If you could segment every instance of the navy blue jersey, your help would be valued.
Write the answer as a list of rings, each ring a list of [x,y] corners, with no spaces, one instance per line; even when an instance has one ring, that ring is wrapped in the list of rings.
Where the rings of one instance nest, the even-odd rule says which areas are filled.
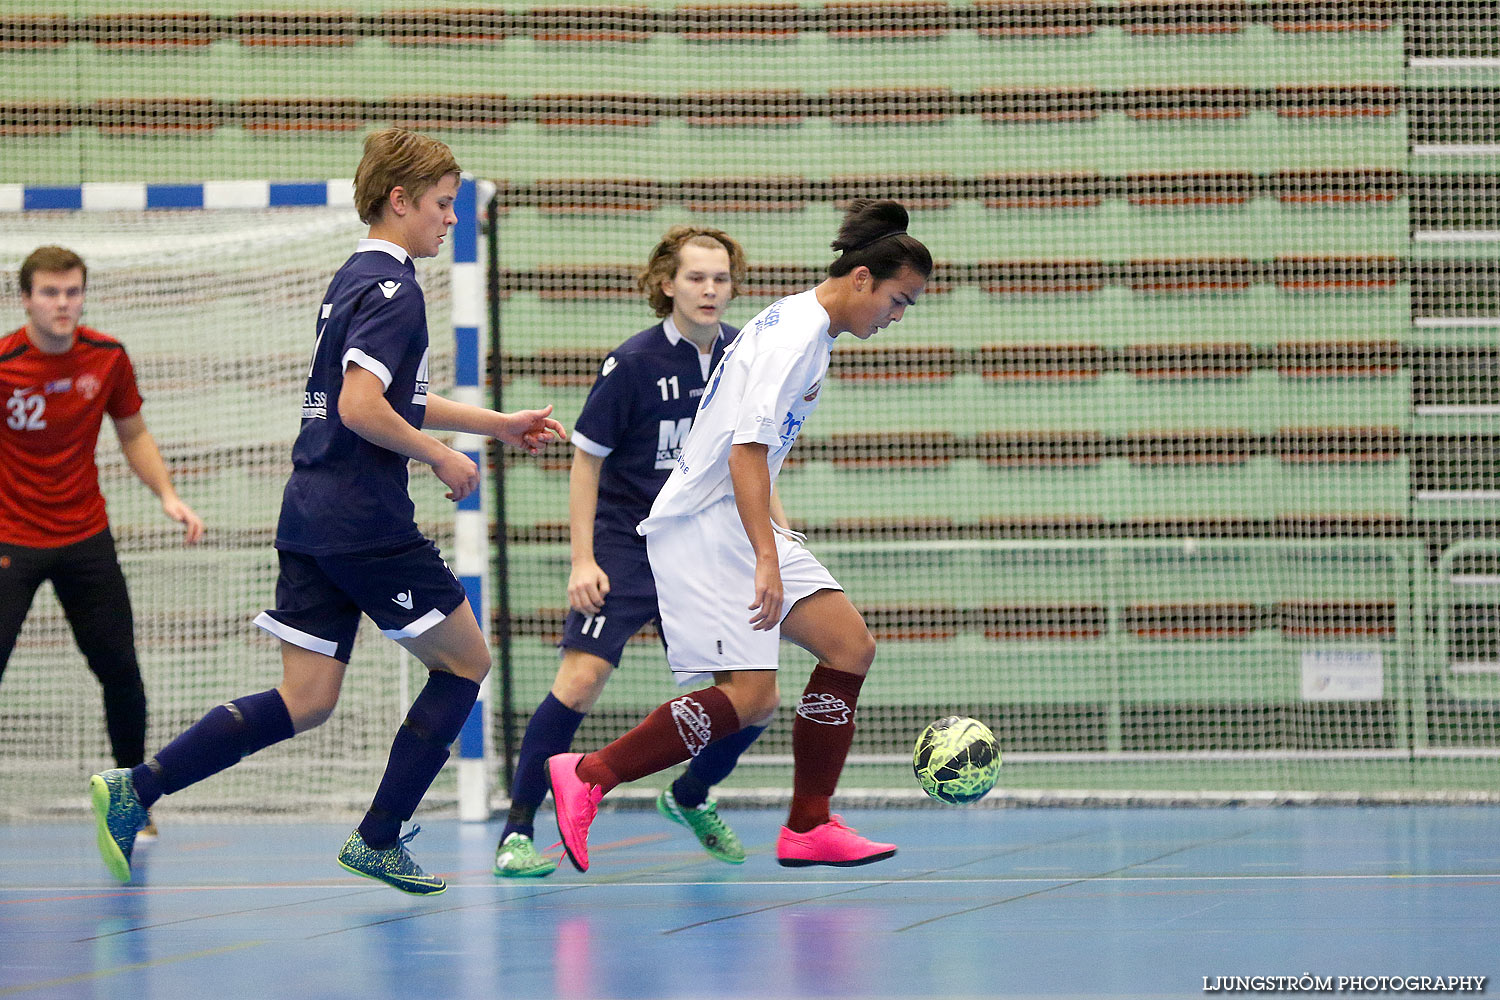
[[[302,399],[302,425],[293,449],[294,469],[284,491],[275,547],[313,555],[359,552],[421,538],[408,492],[407,457],[366,441],[343,425],[337,407],[346,365],[353,363],[379,377],[385,388],[385,400],[413,427],[422,428],[428,387],[428,337],[425,302],[411,259],[398,247],[385,241],[362,240],[357,251],[336,273],[322,302],[311,364]]]
[[[603,565],[606,559],[638,561],[648,582],[650,575],[643,538],[636,533],[636,525],[648,515],[653,501],[674,468],[679,451],[691,427],[706,381],[698,347],[662,322],[629,338],[606,358],[572,431],[573,445],[590,454],[603,457],[594,533],[595,558]],[[739,331],[721,323],[721,334],[710,357],[710,372]],[[612,590],[626,581],[615,579],[619,569],[611,573]]]

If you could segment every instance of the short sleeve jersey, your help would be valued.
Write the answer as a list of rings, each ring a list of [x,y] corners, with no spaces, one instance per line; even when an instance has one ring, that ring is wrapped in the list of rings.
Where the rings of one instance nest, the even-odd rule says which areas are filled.
[[[137,414],[143,406],[132,365],[121,342],[89,327],[79,326],[71,349],[59,354],[45,354],[32,344],[23,327],[0,340],[0,392],[5,402],[4,422],[0,430],[0,541],[27,547],[54,548],[80,541],[108,528],[105,501],[99,489],[95,450],[104,415],[121,420]]]
[[[728,348],[709,381],[678,462],[638,531],[646,535],[670,518],[689,516],[734,493],[728,469],[731,445],[756,442],[766,445],[768,466],[773,484],[806,419],[816,408],[831,355],[830,317],[818,302],[814,289],[776,301],[751,320]]]
[[[347,366],[353,364],[377,376],[385,388],[384,397],[397,414],[417,429],[424,423],[428,386],[428,335],[424,294],[418,284],[413,263],[403,249],[385,241],[365,239],[335,275],[321,304],[312,359],[301,402],[301,427],[293,449],[293,471],[284,490],[275,547],[317,556],[384,548],[421,538],[408,492],[407,457],[364,440],[341,422],[337,406]]]
[[[572,441],[578,449],[603,459],[594,527],[595,558],[633,558],[646,568],[644,542],[635,530],[673,469],[692,424],[707,382],[703,356],[695,344],[680,335],[669,319],[627,339],[605,359],[572,432]],[[720,335],[707,359],[710,372],[738,331],[721,323]]]

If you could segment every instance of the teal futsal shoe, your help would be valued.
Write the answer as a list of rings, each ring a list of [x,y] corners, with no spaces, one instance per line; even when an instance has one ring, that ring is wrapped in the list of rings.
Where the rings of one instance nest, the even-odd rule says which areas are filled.
[[[102,859],[112,875],[122,883],[130,882],[131,874],[131,857],[138,833],[148,822],[148,812],[141,804],[135,790],[130,769],[119,768],[105,771],[90,777],[91,803],[96,822],[98,848]]]
[[[656,801],[656,807],[664,817],[688,828],[694,833],[704,850],[718,860],[738,865],[746,860],[746,853],[737,836],[717,813],[715,800],[709,799],[698,807],[689,808],[678,805],[670,786],[660,793]]]
[[[538,852],[535,847],[533,839],[519,832],[512,832],[498,846],[492,872],[496,876],[510,878],[534,878],[545,877],[555,871],[558,865],[557,861]]]
[[[443,879],[425,873],[410,856],[406,846],[421,830],[417,827],[401,838],[395,846],[386,850],[375,850],[367,845],[358,830],[352,833],[339,853],[337,860],[342,867],[356,874],[379,881],[411,895],[433,895],[444,892],[447,887]]]

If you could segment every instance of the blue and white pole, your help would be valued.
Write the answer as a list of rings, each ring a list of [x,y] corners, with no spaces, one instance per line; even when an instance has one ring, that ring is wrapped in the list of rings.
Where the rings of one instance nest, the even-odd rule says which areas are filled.
[[[455,384],[452,395],[454,401],[482,407],[484,369],[480,333],[485,313],[484,275],[479,260],[480,212],[489,199],[493,185],[463,176],[454,209],[458,219],[452,233],[452,311],[455,345]],[[478,435],[458,434],[453,447],[475,461],[481,472],[481,486],[458,504],[455,521],[455,572],[468,594],[469,602],[482,628],[488,636],[488,612],[485,596],[488,555],[488,523],[483,507],[486,439]],[[490,818],[489,791],[489,749],[492,743],[492,724],[487,709],[491,687],[489,676],[481,683],[479,697],[458,739],[458,814],[461,821],[484,822]]]

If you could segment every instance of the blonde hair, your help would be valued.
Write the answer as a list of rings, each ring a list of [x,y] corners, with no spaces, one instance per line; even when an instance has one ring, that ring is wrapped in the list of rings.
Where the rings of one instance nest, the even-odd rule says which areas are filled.
[[[717,228],[677,225],[668,230],[650,254],[646,265],[638,276],[637,285],[645,293],[656,316],[664,318],[673,312],[673,299],[662,290],[663,282],[674,278],[681,265],[681,251],[684,246],[691,245],[725,250],[729,257],[731,281],[730,300],[741,294],[746,268],[744,251],[738,242]]]
[[[33,277],[36,272],[53,273],[65,273],[78,268],[82,273],[85,286],[87,279],[87,268],[81,257],[75,252],[63,247],[52,245],[35,248],[26,258],[19,269],[18,278],[19,287],[22,294],[30,295],[32,291]]]
[[[459,173],[461,169],[451,150],[445,143],[406,129],[393,127],[376,131],[366,138],[363,155],[356,172],[354,199],[361,221],[371,225],[379,220],[392,190],[401,186],[413,203],[447,175]]]

